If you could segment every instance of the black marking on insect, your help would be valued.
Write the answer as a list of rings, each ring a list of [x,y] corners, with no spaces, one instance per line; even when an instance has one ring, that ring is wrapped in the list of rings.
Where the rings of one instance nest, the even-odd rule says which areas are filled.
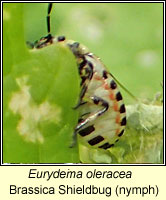
[[[87,77],[90,81],[92,79],[93,73],[93,68],[94,68],[92,63],[90,62],[86,63],[88,64],[88,66],[86,69]]]
[[[116,89],[117,87],[117,85],[113,79],[112,79],[110,83],[110,88],[112,89]]]
[[[107,141],[106,143],[100,146],[99,147],[99,148],[106,149],[107,149],[114,146],[114,144],[109,144]]]
[[[120,107],[120,111],[119,109],[120,113],[125,113],[126,112],[125,105],[123,103]]]
[[[126,125],[126,117],[124,117],[121,122],[122,127],[123,126]]]
[[[107,71],[103,70],[103,78],[106,79],[108,78],[107,73]]]
[[[93,125],[89,126],[85,128],[80,131],[79,132],[80,135],[84,137],[84,136],[88,135],[94,131],[95,129]]]
[[[116,100],[118,101],[122,100],[122,96],[120,92],[119,91],[116,95]]]
[[[100,102],[99,98],[94,96],[93,100],[94,104],[98,105],[99,101]]]
[[[120,137],[123,135],[124,131],[123,129],[118,135]]]
[[[50,24],[50,15],[52,8],[52,3],[49,3],[48,9],[47,22],[47,27],[48,35],[35,42],[34,44],[28,42],[28,44],[31,48],[38,49],[51,45],[55,43],[61,43],[65,46],[69,48],[75,57],[78,67],[78,72],[80,76],[81,80],[80,87],[81,85],[81,91],[79,96],[79,100],[77,104],[73,109],[80,109],[80,118],[77,125],[74,130],[74,135],[75,141],[78,134],[84,143],[97,148],[103,149],[107,149],[113,146],[119,139],[123,135],[126,122],[126,111],[125,106],[123,102],[121,93],[120,93],[117,85],[117,81],[113,75],[108,72],[104,65],[99,58],[88,50],[88,48],[81,44],[81,43],[66,39],[65,36],[61,36],[55,37],[51,35]]]
[[[84,59],[79,65],[79,74],[81,74],[83,67],[85,67],[87,63],[87,60]]]
[[[92,146],[93,146],[100,143],[100,142],[104,140],[104,138],[103,137],[99,135],[100,136],[97,136],[87,142]]]

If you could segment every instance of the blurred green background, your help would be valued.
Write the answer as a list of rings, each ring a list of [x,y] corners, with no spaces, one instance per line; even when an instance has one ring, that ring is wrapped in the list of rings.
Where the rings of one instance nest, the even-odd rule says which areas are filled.
[[[156,92],[163,90],[160,85],[161,84],[163,77],[163,3],[55,3],[51,15],[51,31],[53,35],[64,35],[68,38],[79,42],[87,46],[89,50],[100,57],[103,62],[114,76],[127,88],[136,96],[142,99],[153,99]],[[35,42],[34,41],[47,34],[46,21],[48,3],[25,3],[24,6],[25,28],[25,37],[27,41]],[[131,98],[121,89],[126,103],[132,103]]]
[[[77,68],[74,57],[68,49],[58,45],[50,45],[50,47],[35,51],[29,51],[26,45],[26,41],[34,42],[42,37],[47,35],[46,20],[48,3],[5,3],[3,9],[3,37],[4,52],[3,56],[4,60],[3,67],[3,107],[4,111],[3,116],[3,138],[4,162],[13,163],[75,163],[79,162],[78,151],[76,148],[68,149],[72,139],[73,129],[77,121],[78,114],[71,108],[76,104],[79,91],[79,84]],[[163,70],[163,12],[162,3],[55,3],[51,15],[51,27],[53,35],[64,35],[68,38],[79,42],[87,46],[89,50],[99,56],[112,74],[127,88],[136,96],[142,100],[147,99],[152,100],[157,92],[162,90],[160,83],[162,82]],[[126,132],[125,136],[110,150],[111,156],[97,151],[96,154],[90,149],[79,148],[80,158],[85,163],[162,163],[162,146],[163,142],[161,130],[147,131],[138,132],[132,131]],[[50,120],[43,121],[41,120],[34,121],[34,112],[30,112],[25,121],[28,128],[27,135],[31,134],[31,130],[40,131],[44,137],[43,143],[25,141],[25,134],[17,128],[21,118],[24,119],[24,115],[13,111],[11,108],[12,97],[21,93],[25,85],[23,84],[18,84],[18,78],[28,76],[29,78],[27,83],[30,88],[29,93],[31,101],[23,107],[23,113],[27,111],[27,106],[34,107],[39,111],[42,103],[47,101],[53,105],[58,105],[62,111],[62,117],[60,122],[52,124]],[[133,100],[121,89],[126,104],[133,103]],[[20,103],[25,101],[21,97],[12,108],[20,107]],[[143,128],[148,119],[142,121],[136,120]],[[161,127],[154,127],[152,122],[152,128],[162,129],[162,119],[160,120]],[[162,116],[162,107],[158,106],[159,111],[159,116]],[[155,118],[148,112],[150,120]],[[127,108],[127,115],[129,112],[130,104]],[[141,112],[136,108],[137,114]],[[90,158],[91,153],[95,159]],[[137,124],[133,129],[138,129]]]

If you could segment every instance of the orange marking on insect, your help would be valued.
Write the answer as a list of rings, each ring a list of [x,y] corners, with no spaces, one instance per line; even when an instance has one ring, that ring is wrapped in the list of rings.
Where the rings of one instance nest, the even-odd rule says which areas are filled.
[[[115,96],[113,92],[112,92],[109,94],[109,98],[112,100],[116,99],[115,98]]]
[[[118,103],[116,102],[115,101],[113,107],[114,111],[118,111]]]
[[[119,127],[116,131],[116,132],[117,137],[120,131]]]
[[[97,80],[101,80],[101,77],[97,75],[94,75],[94,79]]]
[[[103,85],[104,89],[108,90],[109,88],[108,82],[107,84],[106,81]]]
[[[121,120],[120,115],[119,113],[116,117],[116,120],[115,120],[118,125],[120,122],[120,118]]]

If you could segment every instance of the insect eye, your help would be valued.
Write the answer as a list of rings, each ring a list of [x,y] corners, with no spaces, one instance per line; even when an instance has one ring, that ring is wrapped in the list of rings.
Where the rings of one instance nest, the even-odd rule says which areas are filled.
[[[73,42],[73,47],[76,48],[78,48],[80,44],[81,43],[76,42],[74,44]]]
[[[57,38],[58,42],[64,41],[66,39],[65,36],[60,36]]]

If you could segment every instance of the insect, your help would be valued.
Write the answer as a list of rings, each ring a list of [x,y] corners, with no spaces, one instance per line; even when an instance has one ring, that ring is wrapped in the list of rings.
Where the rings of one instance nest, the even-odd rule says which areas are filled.
[[[63,36],[55,37],[51,35],[50,28],[50,15],[52,8],[52,3],[49,3],[48,8],[47,21],[47,25],[48,35],[35,42],[34,44],[30,44],[32,48],[39,49],[55,43],[62,43],[68,47],[72,52],[75,56],[78,67],[78,72],[80,76],[81,80],[80,86],[81,90],[78,103],[74,109],[80,109],[80,117],[76,126],[74,130],[74,139],[78,135],[84,143],[88,144],[92,147],[103,149],[107,149],[113,146],[115,142],[117,142],[122,135],[123,135],[126,124],[126,111],[122,96],[119,90],[117,85],[117,81],[113,75],[107,71],[104,65],[99,58],[88,50],[88,48],[78,42],[68,40]]]

